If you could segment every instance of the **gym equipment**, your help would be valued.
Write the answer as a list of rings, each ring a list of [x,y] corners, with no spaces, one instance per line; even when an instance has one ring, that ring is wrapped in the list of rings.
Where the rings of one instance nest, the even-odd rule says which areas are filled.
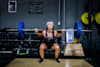
[[[100,13],[97,13],[95,16],[95,20],[97,24],[100,24]]]
[[[25,37],[24,32],[34,32],[34,29],[24,29],[24,23],[23,22],[19,22],[18,29],[6,29],[5,31],[3,30],[4,31],[0,30],[0,32],[18,32],[21,38],[24,39],[24,35]],[[71,31],[75,31],[75,32],[78,36],[77,36],[75,36],[79,38],[78,35],[79,37],[81,35],[81,31],[84,32],[92,32],[92,30],[82,30],[81,24],[82,23],[78,22],[76,23],[75,24],[74,30],[72,29],[64,29],[64,31]],[[55,29],[58,31],[62,31],[62,29]],[[37,30],[42,31],[44,29],[39,29]]]
[[[64,52],[64,56],[84,56],[84,52],[82,46],[82,44],[66,44],[66,46]]]
[[[80,39],[81,33],[81,29],[82,31],[81,24],[80,22],[76,22],[74,26],[75,27],[73,28],[78,30],[74,32],[74,37],[78,39],[79,37]]]
[[[89,23],[88,14],[88,12],[86,12],[82,14],[81,19],[82,23],[86,25],[90,24]],[[95,17],[91,16],[91,22],[93,23],[94,18],[97,24],[100,24],[100,12],[99,12],[95,14]]]
[[[78,39],[76,38],[74,38],[74,43],[78,43]]]
[[[22,30],[24,27],[24,23],[23,22],[19,22],[18,28],[18,32],[21,38],[24,39],[24,32]]]
[[[81,15],[81,20],[83,24],[88,25],[89,24],[88,13],[89,12],[86,12]],[[93,16],[91,16],[91,22],[93,22]]]
[[[18,49],[17,51],[17,55],[28,55],[29,53],[29,49],[23,50],[25,49]]]
[[[14,54],[21,55],[26,55],[30,54],[30,51],[38,51],[38,49],[32,48],[15,48],[13,51]]]

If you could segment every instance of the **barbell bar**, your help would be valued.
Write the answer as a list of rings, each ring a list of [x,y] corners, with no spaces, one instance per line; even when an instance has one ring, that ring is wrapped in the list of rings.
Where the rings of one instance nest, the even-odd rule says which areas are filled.
[[[0,30],[0,32],[18,32],[18,29],[8,29],[6,30]],[[23,32],[32,32],[36,29],[22,29]],[[77,29],[64,29],[64,31],[77,31]],[[92,30],[88,30],[83,29],[83,30],[80,31],[84,32],[92,32]],[[53,29],[57,31],[62,31],[62,29]],[[38,31],[42,31],[46,29],[38,29]]]

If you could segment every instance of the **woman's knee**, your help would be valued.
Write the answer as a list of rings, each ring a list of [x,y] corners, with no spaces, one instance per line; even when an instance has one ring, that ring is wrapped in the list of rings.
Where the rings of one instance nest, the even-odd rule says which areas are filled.
[[[55,48],[56,50],[60,50],[60,46],[59,45],[55,43]]]
[[[46,48],[45,44],[41,44],[40,46],[40,50],[45,50]]]

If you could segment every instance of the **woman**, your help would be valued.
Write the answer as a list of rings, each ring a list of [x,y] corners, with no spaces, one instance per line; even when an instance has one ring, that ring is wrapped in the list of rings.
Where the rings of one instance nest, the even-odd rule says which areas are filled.
[[[60,47],[56,41],[56,38],[62,37],[61,36],[64,32],[63,28],[61,32],[62,33],[58,33],[55,29],[54,31],[54,25],[53,21],[49,21],[47,22],[47,26],[46,30],[43,30],[41,34],[40,32],[39,34],[38,29],[35,29],[35,31],[38,36],[42,36],[44,38],[41,44],[40,45],[40,56],[41,58],[39,62],[41,62],[39,63],[43,62],[44,56],[44,50],[48,49],[49,48],[55,50],[55,58],[56,62],[58,62],[59,64],[60,60],[59,62],[58,58],[60,51]]]

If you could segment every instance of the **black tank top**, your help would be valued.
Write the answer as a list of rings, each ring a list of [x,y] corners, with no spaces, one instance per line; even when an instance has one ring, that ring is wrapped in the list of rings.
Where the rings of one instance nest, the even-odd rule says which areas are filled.
[[[47,33],[47,29],[46,32],[46,37],[45,35],[43,40],[46,44],[46,42],[50,43],[48,42],[57,42],[57,40],[54,34],[54,30],[52,34],[54,35],[53,36],[52,38],[48,37]]]

